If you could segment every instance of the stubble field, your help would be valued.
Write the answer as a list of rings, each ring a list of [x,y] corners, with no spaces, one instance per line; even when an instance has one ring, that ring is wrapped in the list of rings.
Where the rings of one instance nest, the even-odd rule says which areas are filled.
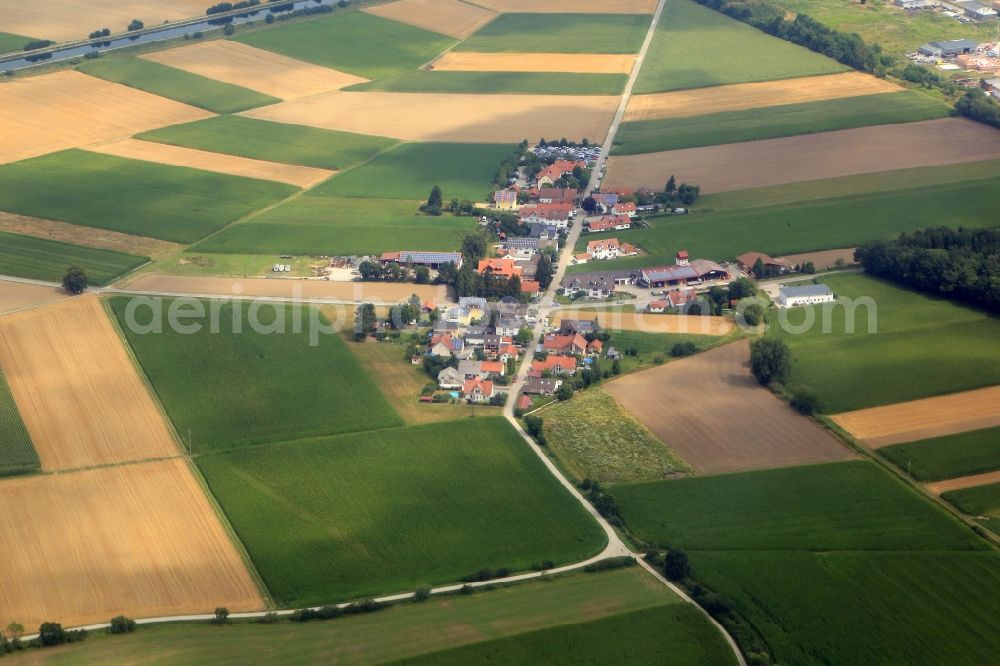
[[[476,5],[458,0],[401,0],[365,9],[368,13],[460,39],[465,39],[497,17],[496,13]]]
[[[0,314],[13,310],[33,306],[66,298],[66,293],[59,287],[28,284],[4,280],[0,280]]]
[[[137,257],[163,258],[182,249],[183,245],[157,239],[62,222],[4,212],[0,212],[0,232],[23,235],[73,245],[127,254]]]

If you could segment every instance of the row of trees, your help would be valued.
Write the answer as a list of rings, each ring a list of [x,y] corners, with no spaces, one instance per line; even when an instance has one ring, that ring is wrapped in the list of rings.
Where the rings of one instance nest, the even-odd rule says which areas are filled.
[[[650,205],[657,204],[668,208],[689,207],[697,201],[700,195],[700,187],[696,185],[690,185],[686,183],[677,184],[675,176],[671,174],[663,190],[658,192],[642,189],[637,191],[634,196],[637,205]]]
[[[938,227],[902,234],[896,241],[877,241],[859,247],[855,252],[855,257],[870,274],[885,278],[925,292],[941,295],[978,306],[993,312],[1000,312],[1000,229],[953,229]]]

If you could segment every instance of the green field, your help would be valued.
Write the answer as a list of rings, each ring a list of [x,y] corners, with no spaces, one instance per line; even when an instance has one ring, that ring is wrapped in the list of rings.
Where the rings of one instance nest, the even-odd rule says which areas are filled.
[[[339,336],[319,334],[318,345],[310,345],[310,322],[319,315],[314,309],[276,304],[186,300],[203,306],[206,318],[193,320],[204,324],[201,331],[186,334],[163,323],[161,333],[145,333],[126,324],[128,297],[111,298],[112,309],[128,341],[182,439],[190,437],[195,454],[254,444],[389,427],[402,422]],[[148,305],[138,307],[133,318],[142,327],[153,321],[164,322],[172,301],[163,299],[161,317],[154,319]],[[217,310],[217,332],[210,331],[208,315]]]
[[[620,14],[578,14],[506,13],[497,17],[460,45],[456,50],[478,52],[584,53],[638,53],[648,28],[651,17],[643,15]]]
[[[371,79],[384,78],[415,70],[432,60],[457,42],[453,38],[362,12],[351,13],[298,22],[271,29],[241,34],[235,38],[246,44]]]
[[[526,570],[535,562],[551,560],[561,564],[581,560],[600,551],[607,537],[581,506],[562,488],[508,423],[500,417],[476,417],[450,423],[382,430],[317,440],[270,445],[199,457],[197,463],[276,601],[283,606],[299,606],[408,590],[420,585],[451,582],[486,567]]]
[[[504,144],[416,143],[404,143],[366,163],[343,173],[310,191],[310,195],[323,196],[386,199],[426,200],[434,185],[441,187],[445,203],[454,197],[462,200],[485,201],[501,162],[514,151],[514,146]]]
[[[465,666],[472,664],[510,665],[537,664],[576,666],[580,664],[681,665],[703,664],[712,666],[737,663],[734,654],[720,638],[718,632],[698,610],[688,605],[669,605],[623,614],[579,624],[551,628],[520,635],[473,644],[423,656],[394,662],[398,666],[406,665]]]
[[[247,254],[297,254],[338,256],[355,254],[360,255],[405,249],[434,250],[458,250],[464,234],[475,228],[475,217],[427,216],[418,213],[419,202],[402,200],[344,199],[326,197],[300,197],[243,223],[233,225],[194,247],[194,251]]]
[[[980,521],[995,532],[1000,531],[1000,483],[993,483],[949,492],[942,494],[942,498],[951,503],[966,514],[975,517],[983,517]]]
[[[879,448],[878,453],[891,461],[902,470],[908,471],[915,479],[922,481],[933,481],[987,472],[1000,469],[1000,427],[990,428]]]
[[[355,91],[412,92],[518,94],[605,95],[614,96],[621,94],[628,78],[626,74],[533,72],[473,72],[451,71],[425,71],[421,70],[396,77],[351,86],[345,90]]]
[[[4,54],[22,52],[25,45],[32,41],[36,41],[35,39],[15,34],[0,32],[0,54]]]
[[[1000,611],[1000,557],[945,511],[869,461],[856,461],[613,487],[612,491],[630,529],[643,539],[686,549],[695,581],[728,598],[743,619],[753,626],[768,644],[774,664],[894,664],[985,663],[1000,646],[993,620]]]
[[[548,447],[577,481],[587,478],[603,483],[657,479],[690,471],[686,464],[652,433],[620,406],[611,396],[596,387],[576,394],[571,400],[554,403],[535,414],[542,418]]]
[[[167,144],[270,161],[329,169],[340,170],[368,159],[398,143],[393,139],[273,122],[238,116],[218,116],[191,123],[171,126],[139,134],[137,138]]]
[[[195,241],[239,218],[293,194],[298,189],[290,185],[117,157],[79,150],[70,150],[0,166],[0,210],[31,216],[184,243]]]
[[[39,238],[0,232],[0,274],[56,282],[61,282],[69,266],[76,265],[85,269],[89,284],[104,285],[116,277],[146,263],[150,259],[107,250],[83,247]]]
[[[0,434],[0,477],[37,470],[40,464],[29,435],[21,418],[19,412],[2,371],[0,371]]]
[[[678,342],[692,342],[701,351],[730,340],[726,337],[689,334],[659,333],[650,333],[626,330],[613,330],[608,345],[613,346],[624,354],[626,349],[635,348],[636,355],[625,355],[621,360],[622,373],[627,373],[648,368],[671,359],[670,350]]]
[[[816,306],[815,323],[802,333],[791,332],[811,314],[804,308],[788,309],[789,332],[772,325],[769,334],[781,336],[791,348],[793,361],[788,387],[810,387],[819,397],[824,411],[834,413],[933,396],[1000,383],[1000,350],[995,343],[1000,337],[1000,319],[971,308],[896,287],[890,283],[855,274],[838,274],[817,279],[832,289],[838,298],[871,298],[878,307],[870,314],[863,305],[854,311],[855,334],[847,333],[847,311],[842,302]],[[878,324],[876,332],[869,332],[870,317]],[[823,333],[823,320],[828,320],[830,332]]]
[[[634,90],[638,94],[703,87],[725,84],[795,78],[844,71],[848,68],[826,57],[767,34],[689,0],[672,0],[667,3]]]
[[[884,124],[912,122],[946,117],[951,109],[942,102],[918,91],[903,91],[831,100],[766,107],[688,117],[628,122],[623,123],[615,139],[614,154],[625,155],[774,138]]]
[[[83,643],[7,656],[15,664],[28,660],[53,666],[83,666],[97,663],[198,666],[208,663],[224,666],[243,666],[248,663],[291,664],[330,662],[341,664],[375,664],[431,653],[461,645],[533,632],[542,628],[573,625],[580,622],[662,607],[684,608],[669,590],[637,567],[600,573],[567,575],[536,582],[529,582],[478,594],[438,597],[421,604],[405,604],[372,614],[349,616],[334,621],[259,625],[236,622],[222,629],[208,624],[139,625],[135,633],[121,637],[93,631]],[[672,623],[658,630],[665,637],[682,641],[693,633],[704,639],[705,651],[720,654],[718,664],[725,664],[719,651],[721,636],[705,634],[693,616],[681,628]],[[634,632],[626,631],[606,639],[626,643],[634,639]]]
[[[850,247],[871,241],[895,238],[901,233],[932,226],[967,227],[995,226],[995,211],[1000,204],[1000,178],[926,185],[912,188],[844,195],[794,203],[699,212],[713,202],[708,198],[697,204],[695,213],[687,216],[656,216],[649,218],[650,228],[599,235],[584,234],[576,246],[581,252],[589,239],[613,236],[638,246],[649,254],[602,262],[602,267],[613,269],[672,264],[677,250],[686,249],[694,256],[717,260],[729,260],[749,250],[764,252],[773,256],[824,249]],[[592,265],[569,266],[568,272],[588,272]],[[739,197],[726,196],[725,201],[739,207]]]
[[[140,58],[115,56],[90,61],[77,67],[84,73],[218,113],[235,113],[262,106],[277,103],[282,100],[249,89],[212,79]]]

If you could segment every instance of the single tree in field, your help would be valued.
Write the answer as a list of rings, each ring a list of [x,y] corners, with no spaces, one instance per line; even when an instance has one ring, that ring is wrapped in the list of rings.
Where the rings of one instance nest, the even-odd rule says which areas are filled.
[[[364,341],[369,334],[374,330],[376,323],[376,312],[373,304],[369,303],[364,303],[357,311],[354,336],[356,341]]]
[[[670,581],[679,581],[688,577],[690,572],[689,567],[688,558],[684,550],[671,548],[668,552],[665,559],[663,569],[664,574]]]
[[[71,266],[64,276],[62,283],[63,288],[70,293],[76,295],[83,293],[87,287],[87,277],[83,268],[76,266]]]
[[[439,186],[435,185],[430,192],[427,202],[423,207],[424,212],[433,215],[440,215],[442,211],[443,201],[442,191]]]
[[[227,608],[223,607],[219,607],[215,609],[213,623],[216,624],[225,624],[229,622],[229,618],[230,612]]]
[[[751,370],[758,382],[766,386],[783,381],[789,373],[791,360],[790,351],[786,343],[780,339],[769,337],[763,337],[751,342],[751,353],[750,358]]]

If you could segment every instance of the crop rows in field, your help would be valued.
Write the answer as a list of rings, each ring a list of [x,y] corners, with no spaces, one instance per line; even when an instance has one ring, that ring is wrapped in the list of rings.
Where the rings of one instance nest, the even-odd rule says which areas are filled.
[[[0,432],[4,433],[0,441],[0,476],[33,470],[39,468],[39,460],[2,372],[0,372]]]

